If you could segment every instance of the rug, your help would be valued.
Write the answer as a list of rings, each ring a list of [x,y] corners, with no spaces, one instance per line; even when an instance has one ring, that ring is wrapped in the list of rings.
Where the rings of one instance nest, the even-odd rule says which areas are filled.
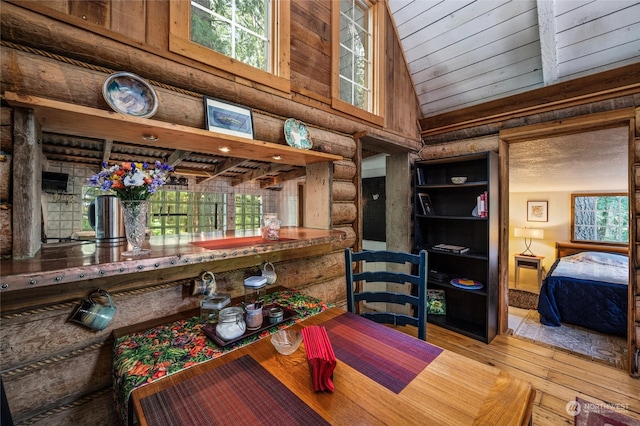
[[[529,310],[525,318],[513,332],[513,336],[521,339],[530,341],[551,348],[560,350],[624,370],[628,370],[628,351],[626,339],[619,336],[608,335],[576,325],[564,324],[560,327],[554,327],[546,326],[540,323],[540,314],[534,310]]]
[[[640,426],[640,421],[629,417],[620,412],[623,407],[616,407],[615,404],[599,404],[586,401],[578,397],[575,402],[570,402],[566,407],[568,413],[575,416],[574,423],[575,426],[598,426],[602,425],[621,426]]]
[[[508,292],[508,296],[509,306],[525,309],[529,309],[536,310],[537,308],[539,295],[531,292],[522,290],[509,288]]]

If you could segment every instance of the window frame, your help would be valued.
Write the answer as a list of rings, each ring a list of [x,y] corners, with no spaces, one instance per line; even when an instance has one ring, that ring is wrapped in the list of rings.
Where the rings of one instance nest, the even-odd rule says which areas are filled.
[[[576,212],[575,209],[576,197],[626,197],[629,201],[629,194],[622,192],[616,192],[614,193],[571,193],[571,236],[570,241],[573,243],[589,243],[613,246],[619,246],[624,247],[628,246],[629,242],[616,242],[596,240],[576,239],[575,230],[575,216]],[[630,225],[630,219],[628,216],[627,220]],[[630,231],[629,229],[629,238],[631,238]],[[628,210],[627,214],[629,214]]]
[[[272,11],[273,21],[271,26],[270,57],[271,70],[267,71],[259,69],[194,42],[190,40],[191,28],[191,0],[170,0],[170,11],[169,50],[174,53],[214,67],[234,75],[290,94],[290,0],[272,0]]]
[[[340,99],[340,0],[332,0],[331,5],[332,63],[332,80],[331,84],[332,108],[381,126],[384,126],[384,106],[385,80],[384,76],[385,64],[385,27],[384,23],[385,13],[385,3],[377,0],[358,0],[370,7],[370,31],[372,35],[372,49],[371,68],[372,74],[370,90],[371,90],[371,110],[365,110]]]

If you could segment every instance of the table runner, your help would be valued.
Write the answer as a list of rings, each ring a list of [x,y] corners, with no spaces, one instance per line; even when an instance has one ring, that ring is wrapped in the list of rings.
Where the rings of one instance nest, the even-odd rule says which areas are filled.
[[[388,327],[379,324],[354,314],[348,312],[324,323],[337,359],[345,363],[383,386],[396,393],[400,393],[421,371],[441,353],[443,349]]]
[[[318,299],[289,290],[271,293],[265,296],[265,303],[276,303],[298,312],[298,317],[250,337],[243,339],[232,345],[220,348],[202,332],[203,324],[199,317],[194,317],[120,337],[114,342],[112,370],[116,409],[122,419],[124,425],[128,424],[130,412],[128,408],[130,394],[133,389],[197,364],[215,358],[272,334],[279,329],[288,327],[308,317],[324,311],[331,306]]]
[[[145,414],[145,418],[150,426],[259,425],[329,425],[326,421],[250,356],[246,355],[235,360],[144,398],[140,402]]]

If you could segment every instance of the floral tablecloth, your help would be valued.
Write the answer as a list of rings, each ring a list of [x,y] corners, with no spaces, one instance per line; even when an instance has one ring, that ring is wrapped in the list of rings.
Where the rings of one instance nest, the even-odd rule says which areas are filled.
[[[202,329],[204,324],[198,316],[178,321],[120,337],[114,342],[113,359],[113,381],[116,409],[126,425],[129,419],[129,396],[134,389],[184,369],[215,358],[265,337],[304,319],[324,311],[332,306],[315,298],[289,290],[269,294],[265,296],[265,304],[276,303],[297,312],[297,317],[266,330],[257,335],[248,337],[228,346],[222,348],[203,334]]]

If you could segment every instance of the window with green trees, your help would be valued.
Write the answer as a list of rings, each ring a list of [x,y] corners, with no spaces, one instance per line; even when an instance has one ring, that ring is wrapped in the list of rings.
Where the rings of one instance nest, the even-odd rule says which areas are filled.
[[[290,92],[290,0],[171,0],[169,4],[169,51],[234,75],[286,92]]]
[[[340,5],[340,63],[339,72],[340,80],[339,87],[340,99],[346,102],[363,109],[369,111],[371,107],[372,56],[372,36],[370,7],[365,2],[354,0],[341,0]]]
[[[572,242],[597,242],[625,244],[629,242],[629,194],[617,193],[615,194],[572,194]]]
[[[192,0],[191,5],[191,40],[194,42],[257,68],[264,70],[270,70],[270,29],[271,23],[270,0]]]

